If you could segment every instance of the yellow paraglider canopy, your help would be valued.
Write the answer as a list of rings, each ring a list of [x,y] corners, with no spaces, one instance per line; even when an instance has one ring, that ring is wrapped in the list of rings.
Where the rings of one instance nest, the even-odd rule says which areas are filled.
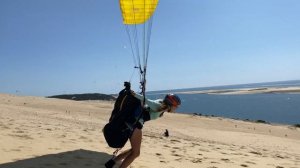
[[[144,23],[151,17],[155,10],[158,3],[158,0],[120,0],[120,5],[122,13],[123,19],[123,23],[126,24],[140,24]]]
[[[134,68],[139,70],[140,77],[141,91],[145,99],[146,74],[150,42],[151,32],[153,17],[155,11],[159,0],[119,0],[120,4],[120,8],[123,19],[123,23],[126,29],[126,30],[130,44],[130,47],[135,65]],[[146,103],[144,99],[143,104]]]

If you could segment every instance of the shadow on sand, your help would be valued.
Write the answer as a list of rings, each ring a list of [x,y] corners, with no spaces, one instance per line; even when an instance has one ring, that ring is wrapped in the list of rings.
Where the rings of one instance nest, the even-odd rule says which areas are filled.
[[[106,153],[91,151],[85,150],[79,149],[81,150],[70,151],[56,154],[52,154],[26,159],[8,163],[0,164],[0,168],[105,168],[104,164],[107,160],[111,158],[111,155],[110,155]]]

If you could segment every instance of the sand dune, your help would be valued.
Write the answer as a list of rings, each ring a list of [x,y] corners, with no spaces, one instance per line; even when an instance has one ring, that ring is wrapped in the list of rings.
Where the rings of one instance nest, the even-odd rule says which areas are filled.
[[[175,114],[166,114],[163,118],[146,123],[144,127],[141,156],[129,167],[136,168],[182,168],[186,167],[193,168],[239,168],[243,167],[262,168],[300,168],[300,128],[284,125],[274,125],[254,123],[221,118],[210,118],[198,116]],[[95,101],[91,102],[81,102],[57,99],[52,99],[37,97],[31,97],[0,94],[0,168],[56,168],[60,167],[67,168],[101,168],[105,162],[111,155],[114,150],[108,147],[103,137],[101,130],[107,121],[114,102]],[[169,129],[170,137],[164,137],[163,133],[165,129]],[[124,149],[128,148],[128,143]]]

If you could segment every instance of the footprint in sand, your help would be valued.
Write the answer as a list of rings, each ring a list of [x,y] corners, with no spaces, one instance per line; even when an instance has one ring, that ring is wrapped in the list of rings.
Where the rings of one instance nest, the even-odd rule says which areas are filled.
[[[9,136],[16,137],[22,139],[29,140],[30,139],[34,139],[28,135],[24,134],[18,135],[20,134],[8,134]]]
[[[240,149],[246,149],[246,147],[245,146],[241,146]]]
[[[171,147],[174,149],[179,150],[181,148],[177,147]]]
[[[238,155],[236,156],[245,155],[242,153],[230,153],[230,155]]]
[[[58,138],[65,138],[67,136],[63,134],[63,135],[58,136]]]
[[[191,162],[196,163],[202,163],[202,159],[200,158],[193,158],[195,159],[191,160]]]
[[[193,143],[192,141],[192,147],[198,146],[202,146],[201,145],[197,143]]]
[[[16,152],[20,152],[22,150],[18,149],[12,149],[9,151]]]
[[[12,131],[15,133],[24,133],[24,131],[20,130],[16,130],[18,131]]]
[[[181,141],[173,139],[171,139],[172,144],[173,143],[177,143],[175,142],[181,143]]]
[[[169,162],[165,161],[165,159],[162,155],[161,153],[156,153],[156,156],[158,156],[160,160],[161,163],[167,163]]]
[[[248,152],[254,154],[258,155],[262,155],[262,153],[261,152],[253,151]]]
[[[246,162],[246,163],[256,165],[256,163],[255,162],[247,161]]]
[[[221,160],[227,163],[231,162],[230,161],[229,159],[223,158]]]
[[[182,162],[182,159],[184,158],[179,158],[175,159],[175,161]]]
[[[283,159],[288,158],[290,157],[285,157],[278,154],[276,154],[275,157],[278,158]]]
[[[79,139],[83,139],[84,140],[88,139],[88,138],[84,136],[80,136]]]
[[[206,152],[211,152],[209,150],[205,149],[199,149],[199,151]]]
[[[1,123],[0,127],[1,125],[1,129],[11,129],[5,125]]]
[[[172,155],[172,156],[181,157],[183,156],[175,153],[173,154]]]

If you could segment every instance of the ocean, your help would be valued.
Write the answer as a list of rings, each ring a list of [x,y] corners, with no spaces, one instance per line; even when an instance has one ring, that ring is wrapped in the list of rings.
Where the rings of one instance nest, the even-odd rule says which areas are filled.
[[[300,94],[276,93],[267,93],[265,94],[255,94],[233,95],[224,95],[202,94],[178,94],[182,101],[182,105],[177,110],[178,113],[197,114],[230,118],[244,120],[254,120],[252,121],[263,120],[270,123],[287,124],[300,124]],[[293,80],[295,81],[274,82],[262,83],[248,84],[225,86],[206,87],[200,88],[183,89],[149,92],[147,97],[151,99],[162,98],[167,93],[182,91],[195,91],[215,89],[236,89],[245,88],[268,87],[300,86],[300,80]]]

